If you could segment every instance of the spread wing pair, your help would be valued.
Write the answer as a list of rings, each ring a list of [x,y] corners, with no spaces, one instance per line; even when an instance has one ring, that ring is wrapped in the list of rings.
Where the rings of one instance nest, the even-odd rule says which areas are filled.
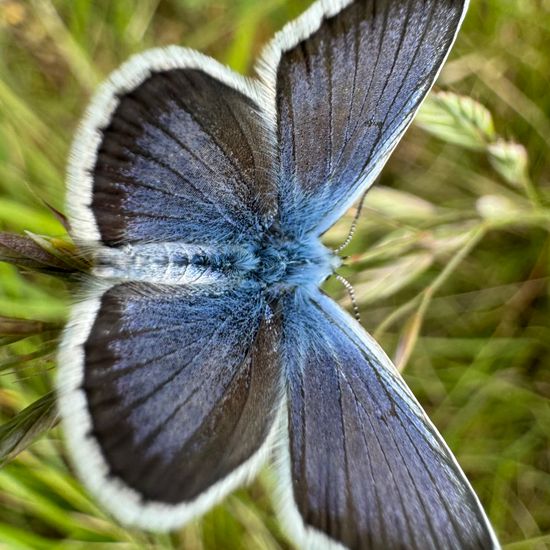
[[[83,482],[123,522],[157,530],[175,528],[206,510],[255,474],[274,451],[279,483],[277,507],[290,535],[301,545],[314,548],[492,548],[498,546],[482,508],[455,459],[381,349],[360,326],[319,290],[314,281],[278,289],[266,287],[250,270],[232,271],[223,262],[230,250],[235,263],[249,261],[242,251],[253,249],[273,227],[288,240],[320,236],[372,184],[436,78],[463,18],[467,0],[321,0],[274,38],[259,63],[259,79],[245,79],[196,52],[174,47],[137,55],[110,77],[93,100],[75,140],[69,170],[68,209],[75,241],[95,251],[97,275],[87,288],[85,299],[74,306],[59,356],[59,403],[68,446]]]

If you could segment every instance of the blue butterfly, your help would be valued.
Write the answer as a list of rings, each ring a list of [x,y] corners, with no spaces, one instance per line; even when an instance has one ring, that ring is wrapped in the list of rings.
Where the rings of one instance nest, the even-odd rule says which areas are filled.
[[[232,490],[249,480],[273,454],[278,483],[276,506],[289,535],[302,547],[367,549],[497,549],[498,542],[474,492],[452,454],[383,351],[361,326],[320,290],[321,284],[341,262],[319,239],[373,183],[434,82],[452,46],[466,10],[467,0],[320,0],[275,36],[259,60],[256,78],[244,78],[195,51],[174,47],[148,51],[132,58],[111,76],[93,99],[75,139],[69,164],[67,208],[75,241],[93,254],[95,268],[82,300],[74,306],[59,354],[59,404],[68,446],[80,477],[96,498],[122,522],[154,530],[174,529],[209,509]]]

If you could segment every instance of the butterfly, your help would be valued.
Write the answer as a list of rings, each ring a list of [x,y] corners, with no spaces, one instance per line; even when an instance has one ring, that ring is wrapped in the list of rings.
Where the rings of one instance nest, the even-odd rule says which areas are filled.
[[[277,477],[276,509],[290,537],[300,546],[314,548],[387,549],[498,549],[497,539],[477,497],[453,455],[384,352],[359,324],[319,289],[322,282],[335,272],[342,260],[319,239],[374,182],[432,86],[450,50],[467,9],[467,0],[319,0],[276,35],[259,59],[256,78],[244,78],[198,52],[178,47],[150,50],[131,58],[99,88],[76,134],[69,162],[67,208],[74,241],[93,256],[94,269],[72,311],[59,351],[58,397],[65,437],[76,471],[93,496],[123,523],[157,531],[177,528],[211,508],[232,490],[250,480],[271,457]]]

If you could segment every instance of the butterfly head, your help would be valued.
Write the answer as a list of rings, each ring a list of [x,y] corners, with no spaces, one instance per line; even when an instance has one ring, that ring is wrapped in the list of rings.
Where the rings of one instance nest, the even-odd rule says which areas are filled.
[[[317,237],[307,236],[301,238],[289,237],[282,235],[278,232],[271,232],[265,237],[256,250],[257,263],[255,274],[260,283],[267,288],[318,286],[341,265],[341,258],[322,244]]]

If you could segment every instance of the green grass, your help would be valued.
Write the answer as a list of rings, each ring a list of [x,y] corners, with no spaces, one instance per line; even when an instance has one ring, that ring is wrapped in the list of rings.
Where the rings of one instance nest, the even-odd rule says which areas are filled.
[[[504,545],[510,550],[550,548],[550,305],[548,297],[550,208],[550,56],[548,52],[550,4],[547,0],[473,0],[464,29],[437,86],[467,97],[434,94],[386,168],[377,189],[369,195],[356,235],[348,250],[352,262],[342,271],[355,285],[364,325],[379,338],[456,454],[480,496]],[[95,85],[130,54],[149,47],[175,43],[199,49],[243,72],[249,72],[256,54],[273,32],[299,13],[309,2],[284,0],[128,0],[104,1],[0,0],[0,230],[65,238],[65,229],[45,203],[63,211],[64,164],[74,127]],[[93,503],[75,480],[67,463],[57,427],[0,468],[0,549],[85,548],[203,549],[290,548],[273,515],[268,495],[274,480],[267,469],[250,488],[238,491],[201,520],[170,536],[153,536],[121,528]],[[55,345],[67,312],[70,283],[0,263],[0,419],[9,424],[0,431],[0,453],[13,456],[26,447],[36,430],[50,426],[49,400],[23,418],[14,415],[50,391],[55,370]],[[353,212],[326,236],[334,246],[344,240]],[[345,290],[332,279],[326,288],[346,306]],[[38,324],[8,321],[12,317],[43,322]],[[45,242],[55,252],[60,242]]]

